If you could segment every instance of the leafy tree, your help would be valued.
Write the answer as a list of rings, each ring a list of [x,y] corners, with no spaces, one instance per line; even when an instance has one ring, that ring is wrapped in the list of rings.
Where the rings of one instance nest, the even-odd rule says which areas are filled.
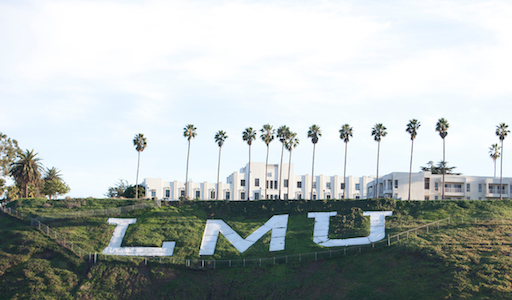
[[[436,165],[435,166],[433,161],[429,161],[426,166],[422,166],[421,169],[423,171],[428,171],[432,173],[430,174],[443,174],[443,169],[445,173],[445,174],[454,175],[461,175],[461,173],[456,173],[452,171],[457,167],[454,166],[449,168],[447,162],[441,161]]]
[[[52,180],[54,179],[62,181],[62,178],[60,172],[61,171],[54,167],[50,168],[47,168],[45,172],[45,175],[43,179],[46,181]]]
[[[503,163],[503,142],[505,138],[510,131],[505,123],[500,123],[500,124],[496,126],[496,134],[499,138],[501,143],[501,148],[500,167],[500,200],[502,200],[502,194],[503,188],[502,183],[503,179],[502,175]]]
[[[10,176],[11,165],[20,154],[21,156],[21,151],[16,140],[8,137],[4,134],[0,132],[0,176]]]
[[[188,173],[189,163],[190,147],[190,143],[191,139],[196,137],[197,133],[196,130],[198,129],[192,124],[188,124],[184,129],[184,134],[183,132],[184,137],[188,140],[188,145],[187,162],[186,171],[185,190],[185,196],[188,197]]]
[[[449,124],[447,120],[443,118],[440,118],[436,124],[436,130],[439,134],[443,141],[443,160],[441,161],[445,162],[446,161],[445,156],[445,137],[446,137],[448,133],[447,131],[449,127]],[[445,173],[443,169],[442,175],[443,173],[442,180],[442,199],[446,198],[445,197]]]
[[[126,190],[129,187],[128,182],[128,181],[121,179],[120,178],[115,187],[109,187],[107,193],[104,195],[110,198],[118,198],[123,197]]]
[[[340,133],[340,139],[344,140],[345,145],[345,149],[344,170],[344,177],[343,175],[344,191],[343,198],[346,198],[347,193],[346,176],[347,155],[347,146],[349,141],[352,136],[353,138],[353,131],[352,126],[351,128],[349,124],[344,124],[339,131]]]
[[[409,183],[408,200],[411,200],[411,185],[412,171],[413,151],[414,140],[417,136],[417,132],[421,124],[417,119],[411,119],[407,125],[406,132],[410,133],[411,139],[411,149],[410,166],[409,179]]]
[[[142,151],[146,148],[147,144],[147,143],[146,139],[142,133],[138,133],[140,134],[136,134],[133,140],[133,145],[135,146],[136,150],[138,153],[138,160],[136,177],[135,194],[136,200],[138,197],[138,191],[137,193],[138,187],[138,181],[140,162],[140,155]]]
[[[19,198],[20,192],[20,191],[18,186],[14,185],[10,186],[7,186],[6,188],[7,192],[5,196],[5,197],[7,200],[8,201],[12,201]]]
[[[291,177],[291,170],[292,154],[292,150],[297,147],[299,143],[299,139],[297,137],[296,139],[297,133],[291,131],[286,142],[286,148],[289,152],[289,161],[288,180],[288,195],[289,199],[291,199],[289,191],[290,191],[290,185],[292,184]]]
[[[41,176],[41,172],[42,166],[40,162],[40,158],[36,157],[38,153],[34,153],[34,150],[26,150],[25,152],[20,154],[19,159],[11,164],[11,168],[10,173],[20,188],[24,188],[25,191],[24,196],[28,198],[29,192],[29,185],[38,186]]]
[[[55,178],[49,180],[45,180],[43,190],[42,188],[42,193],[47,196],[49,196],[49,199],[52,200],[52,196],[57,197],[64,194],[68,193],[70,190],[69,186],[62,181],[62,180]]]
[[[312,173],[311,190],[310,199],[313,199],[313,191],[314,175],[314,171],[315,151],[316,145],[318,141],[321,136],[321,131],[319,126],[315,124],[313,124],[313,125],[309,127],[307,135],[308,139],[310,137],[313,144],[313,148],[312,169]]]
[[[220,169],[221,153],[221,149],[225,141],[228,138],[227,133],[221,130],[216,133],[214,138],[219,147],[219,153],[218,166],[217,183],[217,187],[219,187],[220,183]],[[216,193],[216,200],[220,199],[219,198],[219,193]]]
[[[494,177],[496,177],[496,162],[497,158],[499,158],[501,154],[500,151],[501,147],[496,143],[491,145],[493,146],[489,147],[489,152],[490,156],[493,160],[494,168]]]
[[[139,186],[137,190],[136,184],[131,186],[127,187],[123,194],[123,197],[128,198],[136,198],[136,199],[145,197],[145,190],[144,186]],[[135,193],[137,192],[138,194]]]
[[[265,124],[262,129],[260,129],[261,134],[260,137],[265,143],[267,147],[266,161],[265,172],[265,185],[264,183],[265,189],[264,188],[265,193],[265,200],[267,197],[267,176],[269,149],[269,144],[274,140],[275,136],[275,129],[269,124]]]
[[[7,187],[5,186],[5,182],[6,183],[4,179],[0,178],[0,196],[2,196]]]
[[[282,195],[281,191],[282,181],[282,171],[283,157],[285,145],[290,135],[290,128],[285,125],[280,126],[277,131],[277,136],[282,144],[282,149],[280,165],[279,170],[280,168],[279,181],[278,179],[279,185],[279,199],[281,199],[281,195]]]
[[[374,136],[374,140],[378,142],[377,166],[376,186],[376,189],[375,198],[379,198],[379,181],[378,183],[379,175],[379,163],[380,149],[380,145],[381,139],[387,135],[386,127],[381,123],[377,123],[372,129],[372,136]]]
[[[250,179],[251,171],[251,149],[252,141],[256,139],[257,132],[251,127],[247,127],[243,132],[243,141],[246,141],[249,147],[249,161],[248,180],[248,200],[250,200],[250,195],[251,177]]]

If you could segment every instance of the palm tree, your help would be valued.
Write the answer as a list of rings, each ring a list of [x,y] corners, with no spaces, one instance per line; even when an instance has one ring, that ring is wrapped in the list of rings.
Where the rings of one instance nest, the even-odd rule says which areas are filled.
[[[411,119],[407,125],[406,132],[410,133],[411,139],[411,149],[410,166],[409,179],[409,183],[408,200],[411,200],[411,185],[412,171],[413,151],[414,140],[417,136],[417,132],[421,124],[417,119]]]
[[[138,153],[138,162],[137,166],[136,183],[135,197],[137,200],[138,196],[138,179],[140,163],[140,153],[146,148],[147,144],[146,138],[145,138],[143,134],[139,133],[140,134],[136,134],[133,140],[133,145],[135,146],[136,150]]]
[[[493,160],[494,166],[494,177],[496,177],[496,161],[500,156],[501,155],[500,152],[501,147],[496,143],[491,145],[493,146],[489,147],[489,152],[490,156]]]
[[[503,189],[502,184],[502,177],[503,157],[503,142],[505,138],[510,131],[505,123],[500,123],[500,124],[496,126],[496,134],[499,138],[501,142],[501,147],[500,166],[500,200],[502,200],[502,193]]]
[[[190,146],[190,142],[193,137],[194,139],[197,134],[196,132],[197,128],[192,124],[188,124],[184,129],[184,133],[183,134],[186,139],[187,137],[188,143],[188,148],[187,161],[186,172],[185,191],[185,198],[188,197],[188,174],[189,162]]]
[[[372,129],[372,136],[374,136],[374,140],[378,142],[378,146],[377,163],[376,189],[375,198],[379,198],[379,181],[378,183],[379,175],[379,163],[380,149],[380,145],[381,139],[387,135],[386,127],[381,123],[377,123]]]
[[[43,180],[48,181],[56,179],[60,181],[62,181],[62,178],[60,172],[61,171],[54,167],[50,168],[47,168],[45,172],[45,176]]]
[[[436,131],[440,133],[439,134],[443,140],[443,160],[441,161],[445,162],[445,137],[446,137],[448,133],[447,131],[449,127],[449,124],[447,120],[443,118],[442,118],[440,119],[439,119],[436,125]],[[446,198],[445,197],[445,171],[443,167],[442,174],[442,199]]]
[[[340,133],[340,139],[344,140],[345,145],[345,149],[344,170],[344,178],[343,176],[344,189],[343,198],[346,198],[347,192],[346,194],[347,189],[346,180],[346,174],[347,154],[347,146],[350,139],[353,135],[353,131],[352,126],[351,128],[349,124],[344,124],[339,131]]]
[[[220,183],[220,167],[221,153],[221,149],[223,145],[223,144],[228,137],[224,131],[221,130],[216,133],[214,138],[219,147],[219,153],[218,166],[217,183],[217,187],[219,187]],[[220,199],[219,198],[219,193],[216,193],[216,200]]]
[[[277,131],[277,136],[282,144],[282,149],[281,160],[279,170],[280,168],[279,181],[278,179],[279,185],[279,199],[281,199],[281,195],[282,177],[282,167],[284,150],[286,141],[288,140],[290,133],[291,133],[289,128],[286,125],[280,126]]]
[[[28,198],[29,188],[29,184],[37,184],[40,179],[42,166],[40,162],[41,159],[37,157],[38,153],[34,153],[34,150],[29,151],[28,148],[24,153],[19,154],[19,159],[11,164],[10,174],[15,180],[19,184],[20,188],[24,187],[25,193],[25,197]]]
[[[247,127],[243,132],[243,140],[246,141],[249,146],[249,161],[248,180],[248,200],[250,200],[250,193],[251,177],[250,179],[251,171],[251,149],[252,141],[256,139],[257,132],[251,127]]]
[[[274,139],[275,135],[275,129],[269,124],[265,124],[262,129],[260,129],[261,134],[260,137],[265,143],[267,147],[266,163],[265,170],[265,198],[263,199],[267,199],[267,169],[268,165],[269,147],[270,141],[271,143]]]
[[[310,126],[307,134],[308,139],[310,137],[313,144],[313,150],[312,169],[311,190],[310,199],[313,199],[313,190],[314,174],[314,170],[315,152],[316,144],[321,136],[321,131],[319,126],[315,124],[311,125],[313,126]]]
[[[288,198],[290,198],[290,192],[289,194],[290,188],[291,183],[292,185],[291,178],[291,172],[292,150],[297,147],[299,143],[299,139],[297,137],[296,139],[297,133],[291,132],[290,132],[289,136],[286,142],[286,148],[289,152],[289,161],[288,180],[288,185],[287,189],[288,194]]]

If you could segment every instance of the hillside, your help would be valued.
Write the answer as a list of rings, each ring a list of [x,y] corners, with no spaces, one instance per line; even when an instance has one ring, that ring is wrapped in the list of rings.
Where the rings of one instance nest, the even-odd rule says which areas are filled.
[[[100,257],[97,264],[89,264],[87,259],[82,260],[30,226],[0,213],[0,298],[5,299],[76,299],[121,299],[188,298],[211,299],[226,298],[249,299],[322,298],[373,299],[417,298],[422,299],[457,298],[508,299],[511,289],[512,220],[496,221],[477,220],[476,224],[469,223],[470,218],[493,218],[510,217],[512,213],[512,202],[453,201],[405,202],[391,200],[365,201],[266,201],[248,203],[234,202],[192,202],[184,204],[175,203],[158,208],[135,211],[121,217],[136,217],[138,226],[130,225],[123,245],[161,246],[161,241],[176,240],[175,258],[198,258],[199,245],[206,220],[212,218],[224,220],[244,236],[263,224],[272,215],[285,213],[290,215],[285,251],[280,251],[279,256],[326,250],[311,242],[313,220],[304,216],[311,211],[337,211],[338,215],[331,222],[330,239],[366,235],[369,227],[367,218],[360,217],[363,210],[393,210],[393,217],[386,217],[386,233],[397,232],[452,215],[460,216],[451,225],[395,243],[390,247],[383,246],[340,257],[298,261],[290,260],[288,264],[197,270],[151,260],[146,265],[143,259],[123,260],[105,260]],[[107,245],[114,227],[106,224],[107,216],[93,218],[55,221],[48,224],[66,235],[83,248],[99,252]],[[10,205],[26,212],[49,213],[63,211],[58,207],[64,205],[69,210],[90,210],[89,204],[101,208],[118,205],[110,201],[90,200],[94,205],[79,199],[69,203],[40,200],[26,200]],[[268,257],[277,254],[268,252],[268,234],[241,255],[221,235],[214,259]]]

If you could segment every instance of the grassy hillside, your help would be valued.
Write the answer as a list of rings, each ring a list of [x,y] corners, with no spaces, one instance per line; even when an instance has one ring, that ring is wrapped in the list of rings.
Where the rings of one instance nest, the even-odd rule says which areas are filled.
[[[273,215],[284,213],[290,214],[285,251],[278,254],[290,254],[325,250],[311,242],[313,220],[306,217],[308,211],[338,211],[338,216],[333,218],[330,235],[335,238],[366,235],[368,231],[368,220],[360,215],[363,210],[393,210],[393,216],[386,219],[386,233],[397,232],[452,215],[463,216],[466,223],[442,228],[429,234],[400,241],[396,244],[338,258],[258,267],[230,268],[202,271],[152,262],[146,265],[143,261],[129,262],[102,261],[93,266],[77,258],[48,238],[23,223],[4,215],[0,215],[0,299],[44,298],[113,299],[186,298],[213,299],[224,298],[255,299],[322,298],[373,299],[417,298],[422,299],[457,298],[507,299],[512,291],[511,274],[512,222],[479,222],[475,225],[467,223],[470,217],[498,218],[512,216],[512,205],[510,201],[465,201],[397,202],[393,200],[363,201],[264,201],[248,203],[236,202],[190,202],[185,204],[173,203],[160,208],[137,211],[121,217],[137,217],[137,224],[130,225],[123,245],[160,246],[163,241],[177,240],[175,257],[197,258],[202,231],[207,218],[223,219],[244,237]],[[48,225],[64,233],[83,248],[100,251],[107,245],[114,227],[106,224],[107,217],[53,222]],[[226,240],[221,237],[214,258],[261,257],[275,255],[268,252],[268,235],[241,255]],[[51,202],[51,207],[44,200],[26,201],[20,204],[16,203],[10,205],[28,212],[43,209],[49,213],[54,206],[67,204]],[[100,208],[118,204],[95,200]],[[68,209],[81,209],[89,204],[85,203]]]

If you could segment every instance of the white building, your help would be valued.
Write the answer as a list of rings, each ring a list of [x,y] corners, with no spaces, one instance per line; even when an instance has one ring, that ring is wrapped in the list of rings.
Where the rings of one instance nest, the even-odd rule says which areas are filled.
[[[225,184],[221,182],[219,199],[226,200],[248,200],[248,195],[250,191],[250,200],[264,199],[266,194],[266,199],[311,199],[311,174],[295,175],[293,163],[290,168],[291,180],[288,179],[289,164],[282,164],[282,180],[279,180],[280,172],[279,164],[268,164],[267,169],[267,178],[265,178],[265,163],[251,163],[250,168],[251,175],[249,180],[249,164],[228,176]],[[181,196],[185,196],[185,183],[174,181],[170,182],[155,178],[145,178],[143,184],[146,190],[146,197],[171,200],[178,200]],[[336,175],[332,176],[317,175],[313,184],[313,199],[320,199],[343,198],[343,178]],[[374,180],[374,176],[362,177],[356,177],[349,176],[346,178],[348,199],[367,199],[366,188],[367,184]],[[200,183],[189,181],[188,197],[192,199],[211,200],[216,199],[217,183],[204,182]],[[279,185],[281,185],[281,196],[279,196]]]
[[[499,187],[500,183],[500,177],[488,177],[453,175],[445,175],[444,199],[469,199],[474,200],[499,199],[500,195]],[[431,174],[431,172],[420,172],[418,173],[413,173],[411,179],[411,200],[435,200],[442,199],[442,174]],[[379,197],[384,197],[407,200],[409,191],[409,172],[393,172],[379,178]],[[503,198],[510,198],[510,191],[512,178],[503,178],[502,193]],[[375,198],[375,179],[366,186],[368,198]]]
[[[309,174],[295,176],[293,163],[291,164],[290,179],[288,177],[288,164],[282,164],[282,180],[279,180],[280,172],[279,164],[268,164],[267,169],[267,176],[265,180],[265,163],[251,163],[251,174],[249,183],[249,164],[228,176],[225,184],[221,182],[218,189],[216,183],[189,181],[188,199],[215,200],[217,191],[220,191],[219,200],[247,200],[250,192],[250,200],[264,199],[266,191],[266,199],[311,199],[311,188],[312,180]],[[343,197],[343,178],[337,175],[331,176],[317,175],[313,183],[313,199],[359,199],[376,198],[375,176],[354,177],[350,176],[346,177],[347,189],[347,197]],[[499,188],[500,178],[456,175],[445,175],[445,199],[470,199],[474,200],[493,199],[499,199],[500,195]],[[442,199],[442,175],[426,172],[412,173],[411,182],[411,200],[433,200]],[[409,191],[409,172],[393,172],[379,178],[379,198],[390,198],[407,200]],[[168,200],[178,200],[181,196],[185,196],[185,182],[171,181],[165,181],[155,178],[145,178],[143,184],[146,190],[146,197]],[[512,178],[503,178],[503,198],[510,198],[510,193]],[[281,186],[281,196],[278,194]]]

